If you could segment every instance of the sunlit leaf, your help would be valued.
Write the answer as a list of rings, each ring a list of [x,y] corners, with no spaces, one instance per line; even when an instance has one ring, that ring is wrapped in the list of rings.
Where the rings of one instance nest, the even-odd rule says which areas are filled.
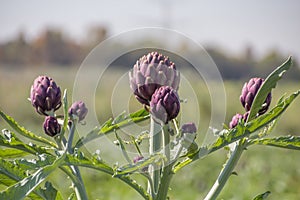
[[[41,142],[45,144],[50,145],[54,147],[56,147],[58,146],[54,143],[42,137],[36,135],[30,131],[27,130],[23,127],[18,124],[12,117],[7,115],[3,112],[0,109],[0,115],[14,130],[23,136],[39,142]]]
[[[0,183],[4,184],[6,186],[10,186],[14,184],[15,184],[28,176],[26,169],[23,168],[18,165],[16,165],[15,161],[7,161],[3,159],[0,158]],[[29,194],[28,196],[32,199],[37,199],[54,200],[58,200],[62,199],[60,193],[48,182],[46,182],[44,188],[39,187],[34,190],[34,192]]]
[[[28,153],[21,150],[15,149],[1,149],[0,147],[0,158],[15,158],[24,156],[28,155]]]
[[[47,153],[48,153],[46,148],[44,147],[42,147],[32,143],[28,144],[23,143],[19,138],[17,138],[13,132],[6,130],[4,131],[9,132],[10,136],[10,138],[7,138],[7,135],[5,136],[0,135],[0,146],[4,146],[10,148],[16,149],[32,154],[40,153],[38,154]]]
[[[152,155],[151,156],[140,161],[135,164],[130,164],[117,168],[117,169],[114,174],[115,177],[119,177],[120,176],[129,174],[144,168],[150,165],[150,164],[157,163],[161,162],[165,157],[163,154],[159,153]]]
[[[270,194],[272,193],[270,191],[266,191],[268,192],[265,192],[261,194],[260,194],[253,198],[255,199],[252,200],[262,200],[266,199],[269,195]]]
[[[255,118],[256,115],[261,108],[261,107],[266,99],[267,95],[271,92],[272,88],[275,88],[277,83],[281,78],[284,73],[290,68],[292,64],[292,60],[290,56],[282,65],[277,68],[267,77],[262,85],[259,89],[253,101],[250,112],[248,117],[248,121],[250,121]]]
[[[112,132],[115,130],[125,126],[127,126],[133,123],[135,123],[143,121],[149,118],[149,113],[144,109],[142,109],[138,111],[125,116],[123,114],[119,115],[119,120],[115,121],[111,119],[104,123],[101,127],[97,127],[90,131],[86,136],[82,138],[76,143],[75,148],[79,148],[84,144]]]
[[[90,159],[83,157],[79,158],[72,155],[67,155],[66,158],[66,162],[67,164],[79,166],[97,170],[104,172],[110,175],[112,175],[114,174],[114,170],[106,164],[100,160],[95,157],[96,158]],[[130,186],[134,189],[146,199],[150,199],[149,195],[145,190],[143,187],[138,184],[128,176],[121,176],[117,177],[114,177],[121,180]]]
[[[300,90],[287,97],[283,100],[267,113],[258,117],[251,121],[245,124],[246,125],[239,124],[233,129],[228,130],[224,129],[223,131],[223,135],[219,136],[217,140],[213,143],[209,145],[205,146],[199,148],[198,151],[188,157],[184,160],[178,163],[174,167],[174,172],[176,172],[180,169],[194,161],[207,155],[232,143],[250,135],[251,134],[259,130],[267,125],[272,122],[284,112],[300,93]]]
[[[266,145],[271,146],[283,148],[295,150],[300,150],[300,136],[281,136],[279,137],[272,138],[268,138],[254,139],[249,141],[249,145],[254,144]]]
[[[0,199],[22,199],[24,198],[31,193],[34,189],[38,187],[38,185],[42,182],[56,169],[61,165],[65,158],[65,154],[64,154],[59,158],[51,165],[46,166],[38,170],[33,174],[27,177],[15,184],[9,187],[5,190],[0,193]]]

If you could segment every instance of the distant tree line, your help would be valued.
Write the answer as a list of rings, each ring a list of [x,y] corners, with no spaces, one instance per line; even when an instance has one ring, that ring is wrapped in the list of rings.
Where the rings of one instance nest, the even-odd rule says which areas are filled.
[[[107,38],[107,29],[102,26],[96,26],[87,31],[87,40],[79,42],[66,36],[61,30],[53,29],[46,29],[42,32],[34,39],[30,41],[26,40],[26,35],[22,32],[14,39],[10,41],[0,43],[0,67],[27,67],[43,65],[52,66],[54,65],[64,67],[79,66],[88,53],[98,44]],[[221,74],[224,79],[242,79],[251,76],[261,76],[266,75],[287,58],[287,55],[282,55],[279,51],[275,50],[266,53],[265,55],[258,59],[254,55],[253,49],[250,47],[246,47],[240,55],[231,55],[217,47],[207,46],[205,48],[216,64]],[[112,64],[120,68],[127,69],[131,68],[134,64],[134,61],[141,56],[145,52],[135,51],[130,53],[125,54],[113,62]],[[294,67],[288,76],[293,79],[300,79],[300,67]],[[175,58],[174,62],[179,66],[192,66],[184,60]],[[192,52],[190,53],[196,56],[197,52]],[[298,66],[298,64],[295,60],[293,64]],[[185,47],[183,43],[182,51]],[[125,45],[123,44],[115,44],[118,45]]]

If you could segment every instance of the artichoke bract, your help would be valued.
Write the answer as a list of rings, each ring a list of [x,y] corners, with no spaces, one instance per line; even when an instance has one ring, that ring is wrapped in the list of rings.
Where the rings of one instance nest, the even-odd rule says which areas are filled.
[[[237,114],[233,116],[231,122],[229,124],[229,128],[231,129],[237,126],[240,120],[244,120],[244,116],[241,114],[237,113]]]
[[[177,117],[178,114],[180,110],[180,100],[176,90],[169,86],[162,86],[156,90],[153,95],[150,104],[150,112],[153,118],[156,122],[166,124],[171,120]]]
[[[51,78],[46,76],[40,76],[35,79],[31,89],[30,99],[32,104],[35,108],[36,110],[39,114],[47,116],[49,114],[46,112],[53,112],[60,108],[61,104],[61,92],[60,88],[56,85],[55,81]]]
[[[88,112],[88,110],[84,102],[82,101],[77,101],[75,102],[71,105],[71,106],[68,111],[68,113],[71,119],[75,118],[73,117],[78,117],[78,120],[79,122],[83,120],[86,116]]]
[[[152,52],[146,55],[145,55],[138,60],[134,66],[132,71],[129,72],[130,86],[137,100],[142,104],[149,105],[149,103],[155,90],[161,86],[171,86],[174,90],[178,90],[180,79],[180,75],[176,68],[175,64],[169,60],[169,58],[163,55],[156,52]]]
[[[59,134],[61,130],[61,126],[58,122],[56,118],[52,116],[47,116],[46,115],[45,120],[43,124],[44,132],[48,135],[52,137],[53,137],[58,134]]]
[[[181,126],[181,129],[182,133],[196,133],[197,131],[196,125],[192,122],[188,123],[186,123]]]
[[[264,79],[260,78],[253,78],[244,84],[240,98],[240,100],[242,104],[246,111],[250,111],[253,101],[259,89],[263,83],[264,81]],[[262,107],[258,112],[259,115],[261,115],[265,113],[268,109],[270,105],[272,97],[270,92],[266,98]]]

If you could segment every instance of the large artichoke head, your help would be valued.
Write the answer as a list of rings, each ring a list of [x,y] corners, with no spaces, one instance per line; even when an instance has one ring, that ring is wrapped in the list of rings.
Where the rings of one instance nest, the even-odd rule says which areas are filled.
[[[129,74],[130,82],[130,86],[137,100],[143,104],[150,105],[151,98],[156,89],[162,86],[171,86],[174,90],[178,90],[180,79],[180,75],[176,68],[175,64],[169,60],[169,58],[163,55],[156,52],[152,52],[146,55],[145,55],[138,60],[134,66],[133,69]]]

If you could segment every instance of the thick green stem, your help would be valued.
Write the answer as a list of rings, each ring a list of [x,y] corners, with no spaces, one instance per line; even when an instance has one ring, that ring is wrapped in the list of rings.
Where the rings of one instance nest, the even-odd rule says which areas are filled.
[[[211,189],[207,195],[204,200],[212,200],[216,199],[225,185],[227,181],[231,175],[237,163],[240,158],[245,147],[245,142],[247,142],[243,139],[239,141],[234,150],[231,154],[224,167],[220,173],[217,180],[215,182]]]
[[[149,154],[152,155],[160,150],[161,146],[161,126],[155,122],[153,118],[151,117],[150,125],[150,129],[149,148]],[[152,180],[154,191],[152,191],[153,194],[151,194],[152,197],[156,195],[158,189],[160,178],[160,170],[159,170],[157,165],[156,164],[152,164],[149,166],[149,170],[150,176]],[[148,192],[151,192],[151,188],[151,182],[148,182]]]
[[[86,191],[82,178],[80,171],[78,167],[79,166],[71,165],[70,164],[70,168],[72,172],[78,179],[78,181],[74,182],[73,182],[77,199],[80,200],[86,200],[88,199]],[[71,154],[75,153],[74,152],[72,146],[76,126],[75,125],[77,121],[75,120],[73,120],[70,129],[70,131],[67,143],[67,151]]]
[[[172,171],[172,167],[174,163],[170,161],[170,136],[169,129],[168,125],[164,125],[163,128],[163,134],[162,134],[164,138],[163,147],[165,157],[166,155],[166,160],[164,163],[163,171],[159,188],[156,199],[159,200],[163,200],[167,199],[168,192],[169,190],[169,186],[173,175]]]

